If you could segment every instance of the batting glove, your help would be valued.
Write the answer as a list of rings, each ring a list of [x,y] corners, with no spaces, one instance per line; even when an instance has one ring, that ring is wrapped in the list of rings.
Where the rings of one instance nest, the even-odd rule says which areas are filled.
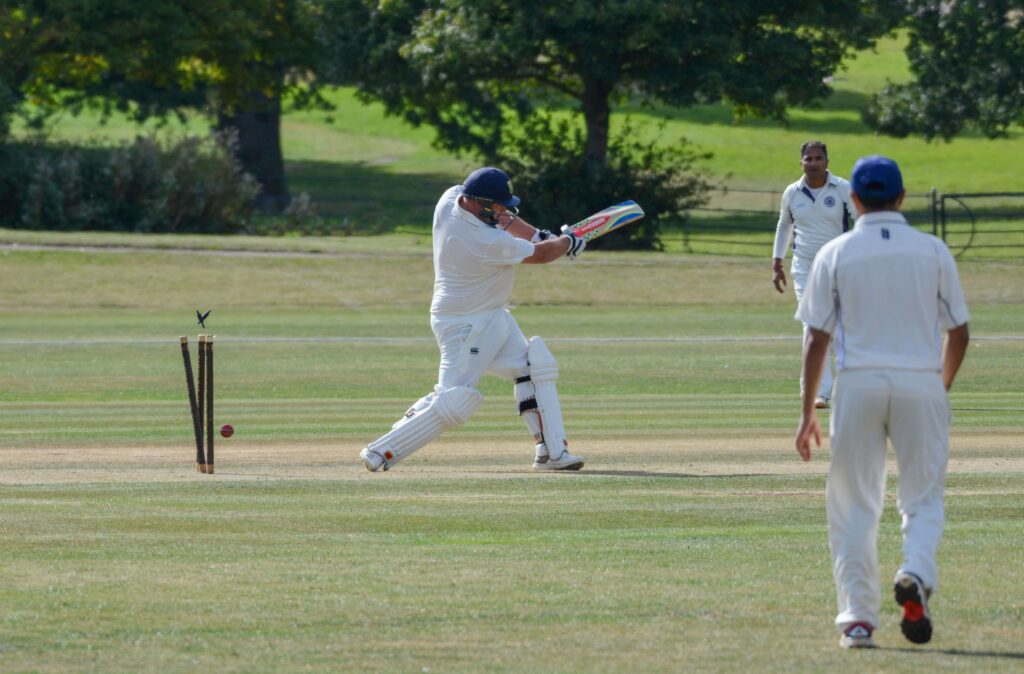
[[[562,235],[568,238],[570,242],[569,248],[566,253],[566,257],[571,261],[576,260],[586,247],[586,240],[578,236],[572,232],[568,225],[563,225],[561,229]]]
[[[535,231],[535,232],[531,240],[532,243],[535,243],[555,238],[558,236],[553,232],[549,230],[545,229],[539,229]]]

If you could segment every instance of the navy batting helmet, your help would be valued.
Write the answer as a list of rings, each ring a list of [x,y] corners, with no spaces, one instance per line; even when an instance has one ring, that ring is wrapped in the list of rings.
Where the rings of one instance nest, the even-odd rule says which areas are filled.
[[[468,197],[500,204],[513,209],[519,205],[520,199],[514,195],[511,180],[505,172],[499,169],[491,167],[483,167],[472,172],[463,183],[463,194]]]

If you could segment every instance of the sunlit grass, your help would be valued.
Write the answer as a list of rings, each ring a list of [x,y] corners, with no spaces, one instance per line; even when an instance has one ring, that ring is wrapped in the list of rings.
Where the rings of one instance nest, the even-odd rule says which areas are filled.
[[[200,245],[206,253],[4,249],[0,254],[0,649],[4,671],[260,672],[307,671],[597,672],[904,671],[1007,672],[1019,669],[1022,608],[1010,589],[1024,582],[1019,547],[1024,486],[1021,458],[1021,263],[967,262],[961,265],[976,339],[952,395],[954,428],[940,591],[931,604],[937,632],[930,647],[910,647],[899,634],[897,607],[886,597],[873,653],[838,650],[824,514],[825,448],[806,465],[793,452],[800,327],[792,318],[792,295],[776,295],[762,260],[616,252],[520,271],[513,312],[526,332],[544,335],[559,361],[562,403],[574,447],[587,456],[588,467],[574,475],[536,475],[529,470],[533,449],[506,382],[489,376],[480,383],[486,400],[475,417],[385,474],[366,474],[355,455],[434,382],[437,356],[426,319],[431,277],[429,251],[417,237],[393,235],[317,241],[141,236],[96,233],[65,238],[75,245]],[[193,311],[212,307],[207,330],[217,334],[217,424],[231,422],[237,434],[217,441],[217,474],[196,474],[178,335],[198,333]],[[892,481],[880,530],[883,579],[899,563],[899,527]],[[215,254],[217,246],[261,248],[276,254]],[[329,255],[302,254],[322,245]]]

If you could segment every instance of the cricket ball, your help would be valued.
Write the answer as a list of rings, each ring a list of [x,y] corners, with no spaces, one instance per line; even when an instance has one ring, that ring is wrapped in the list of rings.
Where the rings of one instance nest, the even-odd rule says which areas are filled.
[[[220,427],[220,433],[224,438],[228,438],[232,436],[234,432],[233,426],[229,424],[225,424]]]

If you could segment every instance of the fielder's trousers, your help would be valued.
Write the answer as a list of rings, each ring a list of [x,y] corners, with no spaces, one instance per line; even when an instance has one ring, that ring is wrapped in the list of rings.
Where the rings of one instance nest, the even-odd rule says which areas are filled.
[[[838,607],[835,623],[842,630],[855,621],[877,626],[881,600],[877,544],[878,527],[883,508],[886,479],[886,439],[892,440],[899,473],[897,506],[902,517],[903,559],[900,569],[920,576],[926,587],[934,589],[937,584],[936,552],[944,526],[944,496],[950,417],[948,398],[938,372],[903,370],[844,370],[837,375],[831,420],[831,460],[826,490],[826,507]]]
[[[835,355],[835,347],[834,340],[830,340],[827,358],[821,376],[816,396],[831,399],[833,395],[833,363]],[[801,301],[809,272],[809,270],[798,270],[795,266],[791,269],[794,291],[798,303]],[[807,343],[809,332],[809,326],[803,322],[803,344]],[[801,370],[800,379],[800,390],[802,394],[805,389],[805,379],[804,374]]]

